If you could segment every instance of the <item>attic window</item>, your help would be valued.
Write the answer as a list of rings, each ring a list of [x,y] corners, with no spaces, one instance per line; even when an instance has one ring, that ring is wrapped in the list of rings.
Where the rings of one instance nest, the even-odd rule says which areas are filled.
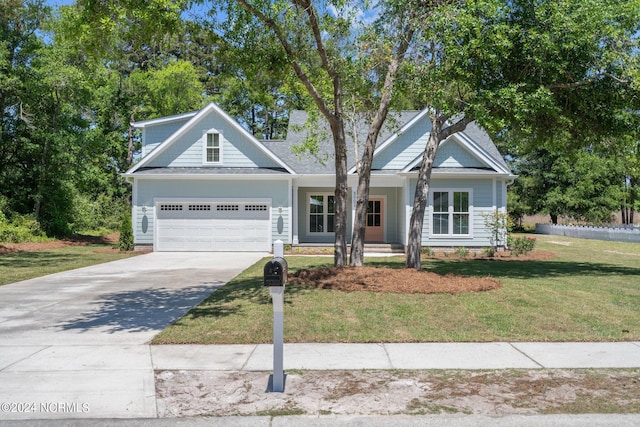
[[[213,130],[211,130],[206,133],[205,138],[205,163],[210,164],[218,164],[222,163],[222,138],[220,133]]]

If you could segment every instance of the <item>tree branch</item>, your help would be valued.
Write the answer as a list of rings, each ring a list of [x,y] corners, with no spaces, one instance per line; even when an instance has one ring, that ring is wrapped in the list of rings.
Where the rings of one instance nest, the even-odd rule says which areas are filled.
[[[336,74],[330,64],[326,50],[322,41],[321,32],[317,15],[309,0],[291,0],[293,4],[302,8],[308,16],[311,29],[313,33],[316,44],[316,47],[321,59],[323,66],[327,71],[331,78],[335,78]]]
[[[264,23],[270,29],[274,32],[277,38],[291,62],[297,76],[307,89],[322,113],[326,116],[333,115],[326,104],[324,100],[311,81],[309,77],[304,71],[301,64],[296,60],[296,56],[293,48],[285,36],[282,29],[275,20],[265,14],[253,5],[244,0],[237,0],[241,7],[248,11]]]
[[[590,84],[602,77],[608,77],[621,84],[628,85],[630,82],[627,80],[622,79],[610,73],[602,71],[589,78],[575,82],[567,83],[561,83],[546,85],[547,88],[552,89],[569,89],[578,87]]]

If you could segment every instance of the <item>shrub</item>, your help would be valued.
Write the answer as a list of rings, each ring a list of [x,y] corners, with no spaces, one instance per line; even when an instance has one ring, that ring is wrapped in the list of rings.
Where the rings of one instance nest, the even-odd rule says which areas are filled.
[[[457,249],[456,247],[455,253],[458,257],[462,258],[466,258],[469,254],[470,252],[467,248],[463,247],[458,247]]]
[[[421,247],[421,254],[429,257],[434,256],[435,253],[434,252],[430,247]]]
[[[484,248],[482,252],[487,257],[494,257],[496,252],[495,248],[492,246],[490,247]]]
[[[523,237],[514,237],[508,236],[508,245],[511,250],[511,253],[517,256],[522,254],[526,254],[533,250],[535,246],[536,240],[535,238]]]
[[[123,215],[120,231],[120,235],[118,245],[119,251],[129,251],[134,249],[134,243],[132,223],[131,217],[130,213]]]
[[[507,235],[507,231],[509,216],[505,213],[500,212],[496,209],[494,212],[481,214],[483,215],[485,227],[490,231],[490,244],[496,252],[499,246],[504,245]]]
[[[39,225],[32,215],[14,215],[11,221],[7,221],[7,220],[0,222],[0,242],[11,243],[34,242],[47,240],[46,234],[41,230]]]
[[[39,223],[35,219],[33,215],[21,215],[11,211],[8,206],[8,200],[4,197],[0,195],[0,242],[9,243],[17,243],[39,241],[47,240],[47,237],[41,228]]]
[[[122,216],[127,214],[128,208],[126,201],[115,196],[110,196],[106,194],[99,194],[96,196],[90,196],[79,194],[74,198],[74,209],[73,222],[71,226],[73,232],[83,234],[106,234],[120,229]]]

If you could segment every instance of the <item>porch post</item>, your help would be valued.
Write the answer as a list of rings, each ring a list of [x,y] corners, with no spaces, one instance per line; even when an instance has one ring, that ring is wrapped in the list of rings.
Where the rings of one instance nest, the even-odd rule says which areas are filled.
[[[292,207],[291,220],[293,235],[292,244],[296,245],[299,244],[298,223],[299,206],[298,205],[298,184],[297,180],[293,180],[292,197],[293,202],[292,203]]]
[[[357,194],[357,190],[355,186],[352,186],[352,199],[351,220],[351,232],[353,235],[354,226],[355,222],[356,210]],[[352,243],[352,236],[348,236],[348,241]]]

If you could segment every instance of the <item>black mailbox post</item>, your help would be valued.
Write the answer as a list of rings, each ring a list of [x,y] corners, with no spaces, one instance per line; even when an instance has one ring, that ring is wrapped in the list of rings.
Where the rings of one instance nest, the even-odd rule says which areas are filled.
[[[264,268],[264,286],[284,286],[287,281],[288,269],[288,265],[285,259],[280,257],[275,257],[266,264]]]

